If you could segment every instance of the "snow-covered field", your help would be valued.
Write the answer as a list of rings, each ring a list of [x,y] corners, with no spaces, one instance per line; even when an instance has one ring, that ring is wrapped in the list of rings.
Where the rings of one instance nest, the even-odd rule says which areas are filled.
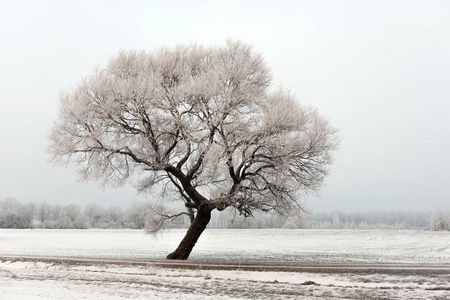
[[[363,230],[287,230],[283,229],[259,230],[207,229],[200,238],[191,255],[190,260],[255,261],[288,261],[311,262],[385,262],[418,263],[450,263],[450,232],[411,231]],[[166,255],[175,249],[186,231],[182,229],[170,230],[155,238],[145,234],[142,230],[103,230],[99,229],[85,230],[16,230],[0,229],[0,254],[86,257],[164,259]]]
[[[354,273],[342,274],[200,270],[180,270],[160,268],[150,264],[146,266],[99,263],[74,264],[50,262],[16,261],[5,259],[0,262],[0,299],[450,299],[450,274],[421,275],[407,276],[380,274],[363,275]],[[327,262],[381,262],[450,264],[450,232],[400,231],[291,230],[219,230],[207,229],[194,249],[192,260],[270,261]],[[163,259],[167,253],[174,249],[184,234],[184,230],[171,230],[155,239],[137,230],[0,230],[0,255],[78,256],[83,257]]]

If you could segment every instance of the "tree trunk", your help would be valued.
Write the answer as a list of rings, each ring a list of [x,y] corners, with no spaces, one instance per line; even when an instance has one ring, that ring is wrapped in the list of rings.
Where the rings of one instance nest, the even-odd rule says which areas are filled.
[[[176,250],[167,256],[167,260],[168,259],[186,260],[189,256],[198,239],[202,233],[205,229],[211,218],[211,213],[212,209],[206,205],[200,205],[197,212],[194,222],[192,222],[185,236],[181,242]]]

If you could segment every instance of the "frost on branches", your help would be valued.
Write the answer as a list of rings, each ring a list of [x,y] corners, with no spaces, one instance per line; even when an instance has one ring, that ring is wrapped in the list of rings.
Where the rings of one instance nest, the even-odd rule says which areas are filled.
[[[251,216],[253,210],[272,211],[287,214],[301,210],[300,194],[318,189],[327,174],[327,167],[332,161],[332,154],[338,144],[336,130],[313,108],[301,106],[289,92],[270,89],[271,74],[262,56],[252,51],[252,47],[242,42],[228,41],[225,46],[207,48],[196,45],[162,48],[153,52],[122,51],[110,59],[106,67],[97,69],[91,76],[81,81],[76,88],[61,94],[59,115],[51,131],[49,149],[55,162],[61,164],[76,163],[83,178],[100,180],[104,184],[120,185],[129,180],[143,192],[157,186],[177,192],[177,199],[184,202],[192,223],[179,247],[167,257],[173,259],[187,259],[198,238],[210,220],[212,210],[234,209],[244,216]],[[172,215],[160,213],[160,222],[170,219]]]

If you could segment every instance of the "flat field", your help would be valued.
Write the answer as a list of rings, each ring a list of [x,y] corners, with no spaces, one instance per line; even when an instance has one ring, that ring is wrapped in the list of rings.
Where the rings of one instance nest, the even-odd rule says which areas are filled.
[[[413,265],[420,268],[415,274],[398,272],[393,274],[378,271],[356,272],[313,271],[279,272],[264,271],[184,269],[164,268],[151,262],[164,259],[169,252],[175,249],[186,230],[170,230],[155,238],[145,234],[140,230],[16,230],[0,229],[0,299],[207,299],[450,299],[450,274],[445,271],[450,269],[450,232],[366,230],[249,230],[207,229],[194,249],[189,261],[255,262],[283,262],[287,264],[338,264],[343,266],[358,264],[384,265]],[[16,257],[53,257],[52,261],[37,258],[21,260]],[[126,262],[131,259],[149,263],[134,265]],[[64,257],[83,258],[84,261],[65,261]],[[444,266],[444,272],[432,272],[434,267]],[[109,259],[122,262],[110,263],[94,259]],[[428,272],[420,272],[421,265]]]

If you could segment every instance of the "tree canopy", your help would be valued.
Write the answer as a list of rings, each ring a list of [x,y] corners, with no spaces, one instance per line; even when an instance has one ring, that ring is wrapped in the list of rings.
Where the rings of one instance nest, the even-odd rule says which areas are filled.
[[[99,180],[104,184],[120,185],[130,180],[142,192],[157,186],[176,192],[177,198],[184,202],[193,221],[202,219],[206,225],[210,219],[200,211],[222,210],[231,207],[245,216],[251,216],[253,210],[274,211],[285,214],[300,209],[301,194],[318,190],[326,175],[339,141],[333,126],[313,108],[301,106],[292,94],[284,90],[271,87],[271,73],[262,55],[254,52],[251,46],[239,41],[228,41],[224,47],[204,47],[195,44],[151,51],[122,51],[110,58],[109,63],[81,81],[74,89],[61,93],[59,114],[51,130],[49,149],[55,162],[63,164],[75,163],[83,177]]]

